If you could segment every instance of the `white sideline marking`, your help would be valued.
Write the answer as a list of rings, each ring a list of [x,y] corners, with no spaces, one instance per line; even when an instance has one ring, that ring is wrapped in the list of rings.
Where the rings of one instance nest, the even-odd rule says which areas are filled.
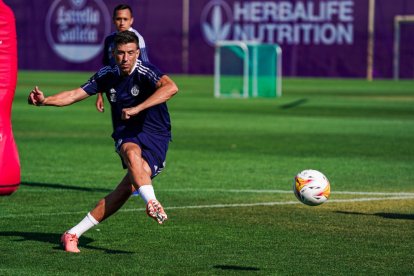
[[[281,201],[279,202],[272,202],[250,203],[223,204],[202,205],[184,206],[173,206],[163,208],[166,210],[189,209],[201,209],[224,208],[247,207],[265,206],[286,205],[302,204],[298,201]],[[342,199],[333,199],[326,202],[325,204],[327,204],[353,202],[381,201],[386,200],[414,200],[414,195],[407,195],[405,196],[382,197],[364,198]],[[0,218],[8,218],[29,217],[52,216],[70,215],[79,214],[86,214],[87,210],[83,211],[66,212],[50,213],[23,214],[0,215]],[[144,211],[146,208],[135,208],[131,209],[121,209],[117,212],[127,212]]]
[[[281,202],[265,202],[257,203],[223,204],[204,205],[186,206],[178,206],[166,207],[165,210],[182,209],[195,209],[218,208],[224,208],[243,207],[266,206],[285,205],[302,204],[298,201],[285,201]],[[401,196],[397,197],[390,197],[368,198],[347,199],[329,200],[324,204],[331,203],[354,202],[372,201],[389,200],[397,200],[414,199],[414,196]],[[137,209],[126,209],[125,212],[139,210]]]
[[[159,191],[166,192],[217,192],[240,193],[272,193],[287,194],[292,193],[292,190],[279,190],[247,189],[221,189],[217,188],[205,189],[195,189],[188,188],[184,189],[159,189]],[[340,191],[332,191],[331,189],[331,194],[357,195],[373,195],[396,196],[414,196],[414,192],[362,192]]]

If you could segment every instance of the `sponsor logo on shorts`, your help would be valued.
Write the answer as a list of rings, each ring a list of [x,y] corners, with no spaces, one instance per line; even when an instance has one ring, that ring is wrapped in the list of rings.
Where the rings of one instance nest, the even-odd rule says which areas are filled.
[[[116,90],[113,88],[111,88],[110,91],[110,96],[109,98],[111,102],[115,102],[117,101],[116,94]]]

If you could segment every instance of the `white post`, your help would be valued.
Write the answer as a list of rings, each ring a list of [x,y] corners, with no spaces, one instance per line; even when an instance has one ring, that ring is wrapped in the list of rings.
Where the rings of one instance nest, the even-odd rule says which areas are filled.
[[[414,22],[414,15],[398,15],[394,17],[394,35],[393,56],[393,76],[394,80],[398,80],[400,75],[400,27],[401,23],[408,22]]]
[[[367,80],[372,82],[373,78],[374,56],[374,39],[375,17],[375,0],[369,0],[369,7],[368,24],[368,28],[367,59]]]
[[[184,74],[188,74],[189,68],[189,15],[190,11],[189,10],[189,1],[191,0],[183,0],[182,5],[183,5],[182,30],[182,69]]]
[[[400,45],[400,16],[395,16],[394,21],[394,34],[393,53],[393,76],[394,80],[398,80],[399,78],[399,62],[400,56],[399,51]]]
[[[276,96],[278,97],[282,96],[282,50],[280,46],[278,45],[275,46],[277,60],[276,67],[277,65],[276,80],[277,84],[276,85]]]
[[[254,97],[258,97],[258,55],[258,50],[259,44],[254,44],[252,48],[252,79],[252,96]]]
[[[215,49],[215,54],[214,73],[214,95],[216,98],[220,97],[220,65],[221,61],[220,56],[221,46],[218,44],[216,44]]]

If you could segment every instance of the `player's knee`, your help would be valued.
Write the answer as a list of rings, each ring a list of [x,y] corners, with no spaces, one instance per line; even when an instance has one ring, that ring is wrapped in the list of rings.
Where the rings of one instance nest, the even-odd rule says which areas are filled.
[[[130,167],[134,167],[140,164],[141,158],[136,151],[132,150],[126,150],[123,155],[124,157],[124,162]]]

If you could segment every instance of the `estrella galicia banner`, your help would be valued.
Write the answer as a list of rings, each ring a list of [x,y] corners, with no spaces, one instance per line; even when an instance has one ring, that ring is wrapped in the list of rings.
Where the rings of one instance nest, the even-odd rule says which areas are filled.
[[[79,0],[75,1],[67,0],[54,0],[48,10],[45,22],[45,31],[48,44],[54,50],[55,54],[64,60],[75,63],[81,63],[89,61],[97,56],[100,52],[106,35],[110,33],[111,28],[110,15],[107,7],[102,0],[83,1]]]

